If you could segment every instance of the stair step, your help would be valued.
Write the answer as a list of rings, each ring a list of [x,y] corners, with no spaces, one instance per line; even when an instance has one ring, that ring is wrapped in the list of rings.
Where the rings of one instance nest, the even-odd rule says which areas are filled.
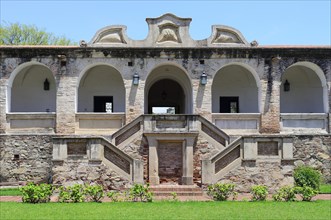
[[[192,192],[182,191],[178,191],[180,192],[175,192],[177,196],[203,196],[203,192]],[[153,192],[154,196],[172,196],[172,193],[174,193],[174,191],[156,191],[158,192]]]
[[[184,185],[160,185],[156,186],[151,186],[150,189],[154,194],[154,196],[172,196],[172,193],[176,193],[178,197],[179,196],[203,196],[203,190],[200,188],[196,186],[194,186],[188,185],[190,186]]]

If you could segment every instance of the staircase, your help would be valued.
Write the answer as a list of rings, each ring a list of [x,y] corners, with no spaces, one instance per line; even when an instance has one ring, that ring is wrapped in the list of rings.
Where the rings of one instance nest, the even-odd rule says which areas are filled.
[[[150,190],[153,192],[155,201],[156,200],[168,200],[175,199],[175,198],[181,201],[186,201],[193,200],[198,201],[196,200],[202,201],[206,201],[211,199],[203,192],[202,188],[199,187],[195,185],[158,185],[156,186],[150,186]]]

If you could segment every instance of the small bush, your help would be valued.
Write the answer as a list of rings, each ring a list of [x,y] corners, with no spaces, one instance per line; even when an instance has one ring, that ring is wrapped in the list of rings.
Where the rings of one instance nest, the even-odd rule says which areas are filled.
[[[153,194],[150,190],[149,188],[149,184],[148,184],[145,186],[141,184],[134,184],[134,185],[130,190],[130,194],[132,201],[139,201],[139,200],[143,202],[152,202],[153,198]]]
[[[302,186],[304,187],[295,187],[296,194],[297,192],[301,197],[303,201],[311,201],[313,197],[317,195],[318,193],[319,192],[311,187],[307,186]]]
[[[59,198],[59,202],[73,202],[75,203],[80,202],[84,202],[85,200],[84,186],[80,184],[74,184],[76,185],[66,187],[62,186],[60,187]]]
[[[112,202],[118,202],[119,201],[120,193],[116,191],[110,191],[107,193],[107,197],[111,199]]]
[[[176,192],[171,192],[172,200],[174,201],[178,201],[178,196]]]
[[[294,174],[293,174],[295,182],[295,185],[301,187],[307,186],[312,188],[315,190],[319,190],[319,189],[321,182],[321,173],[317,170],[309,166],[300,166],[294,169]]]
[[[266,199],[268,195],[268,191],[267,186],[261,185],[254,185],[256,186],[252,186],[251,189],[252,196],[251,201],[266,201]]]
[[[99,202],[101,202],[101,200],[104,196],[104,194],[103,189],[101,185],[88,185],[86,186],[85,187],[84,192],[90,201]]]
[[[22,193],[22,201],[28,203],[44,203],[49,202],[54,189],[53,189],[52,185],[48,184],[43,184],[37,185],[31,182],[25,186],[21,187],[20,190]]]
[[[210,196],[216,201],[226,201],[232,194],[235,198],[236,194],[234,191],[235,185],[236,184],[231,184],[215,183],[217,184],[209,185],[206,193]]]
[[[285,187],[281,187],[276,194],[275,193],[272,197],[274,201],[295,201],[296,195],[295,197],[296,189],[294,187],[288,186],[283,186]]]

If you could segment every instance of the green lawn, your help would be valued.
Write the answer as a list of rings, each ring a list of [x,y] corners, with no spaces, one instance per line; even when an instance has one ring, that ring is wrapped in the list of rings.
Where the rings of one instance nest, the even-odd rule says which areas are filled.
[[[0,196],[21,196],[22,194],[19,190],[19,188],[3,188],[1,189],[0,190]]]
[[[108,219],[123,219],[127,220],[132,219],[189,219],[269,219],[331,219],[331,201],[299,202],[230,202],[164,202],[142,203],[123,202],[117,203],[58,203],[36,204],[30,204],[10,202],[4,202],[0,203],[0,220],[15,219]]]
[[[331,184],[322,184],[320,187],[320,193],[323,194],[331,194]]]

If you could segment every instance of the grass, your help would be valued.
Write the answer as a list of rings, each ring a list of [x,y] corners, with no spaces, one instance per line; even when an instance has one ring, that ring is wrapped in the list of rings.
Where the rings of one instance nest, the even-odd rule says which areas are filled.
[[[331,184],[322,184],[320,187],[320,193],[323,194],[331,194]]]
[[[164,202],[142,203],[132,203],[127,202],[113,203],[60,203],[32,204],[9,202],[1,202],[0,205],[1,210],[0,215],[0,219],[8,220],[13,219],[93,219],[123,219],[127,220],[134,219],[193,219],[310,219],[331,219],[331,214],[330,209],[331,205],[331,201],[323,201],[319,200],[314,202],[216,202]]]
[[[1,188],[0,191],[0,196],[21,196],[22,194],[19,190],[19,188]]]

